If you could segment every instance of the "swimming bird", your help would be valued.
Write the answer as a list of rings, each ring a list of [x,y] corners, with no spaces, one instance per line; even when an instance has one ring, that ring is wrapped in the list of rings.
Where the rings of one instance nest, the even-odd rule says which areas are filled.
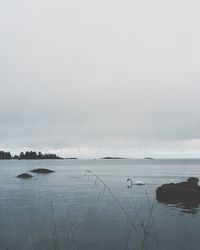
[[[137,181],[133,183],[132,181],[133,180],[129,178],[128,177],[127,182],[130,182],[130,185],[127,187],[132,187],[134,185],[145,185],[145,183],[141,181]]]

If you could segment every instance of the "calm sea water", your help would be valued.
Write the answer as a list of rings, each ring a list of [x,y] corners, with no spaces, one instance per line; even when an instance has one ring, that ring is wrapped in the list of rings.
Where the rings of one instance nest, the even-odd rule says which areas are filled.
[[[136,249],[196,250],[200,249],[200,213],[198,205],[189,206],[170,204],[163,204],[156,201],[155,196],[155,189],[163,183],[183,181],[190,176],[200,177],[200,160],[77,160],[17,161],[0,161],[0,250],[32,250],[70,249],[75,250],[117,250]],[[39,174],[34,174],[34,178],[26,180],[14,178],[19,174],[39,167],[54,169],[55,173],[45,175]],[[87,169],[98,175],[105,183],[112,192],[114,196],[98,181],[90,174],[85,175]],[[141,180],[147,184],[144,186],[127,187],[127,177],[134,181]]]

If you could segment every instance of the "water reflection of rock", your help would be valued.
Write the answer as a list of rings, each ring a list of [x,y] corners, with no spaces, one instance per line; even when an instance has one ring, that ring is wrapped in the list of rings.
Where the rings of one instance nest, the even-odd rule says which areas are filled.
[[[199,206],[200,208],[200,202],[184,202],[180,203],[174,202],[163,202],[159,201],[159,203],[172,207],[174,207],[180,209],[181,214],[182,213],[191,214],[196,214],[200,211]]]

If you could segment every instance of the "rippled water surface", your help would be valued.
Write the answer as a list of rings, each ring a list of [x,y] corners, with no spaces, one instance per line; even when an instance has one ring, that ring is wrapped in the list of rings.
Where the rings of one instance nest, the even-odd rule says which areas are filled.
[[[183,181],[190,176],[200,177],[200,160],[70,160],[14,161],[0,161],[0,250],[6,249],[13,250],[43,250],[59,249],[86,250],[109,250],[138,249],[195,250],[200,249],[200,216],[198,204],[163,204],[156,201],[155,196],[155,189],[163,183]],[[51,174],[34,174],[34,178],[25,180],[14,178],[19,174],[39,167],[48,168],[56,171]],[[131,178],[134,182],[140,180],[147,184],[144,186],[127,187],[127,178]],[[106,187],[91,174],[85,175],[87,168],[95,174],[108,186]]]

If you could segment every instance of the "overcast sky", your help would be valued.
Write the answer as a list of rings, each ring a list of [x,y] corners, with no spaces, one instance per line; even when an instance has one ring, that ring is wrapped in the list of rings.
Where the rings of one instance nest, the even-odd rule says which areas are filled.
[[[33,149],[54,152],[67,157],[74,156],[87,158],[111,155],[134,157],[152,156],[161,157],[200,157],[200,34],[199,30],[200,18],[200,2],[196,0],[170,0],[166,1],[154,0],[72,0],[0,0],[0,144],[0,148],[17,152],[27,149]]]

